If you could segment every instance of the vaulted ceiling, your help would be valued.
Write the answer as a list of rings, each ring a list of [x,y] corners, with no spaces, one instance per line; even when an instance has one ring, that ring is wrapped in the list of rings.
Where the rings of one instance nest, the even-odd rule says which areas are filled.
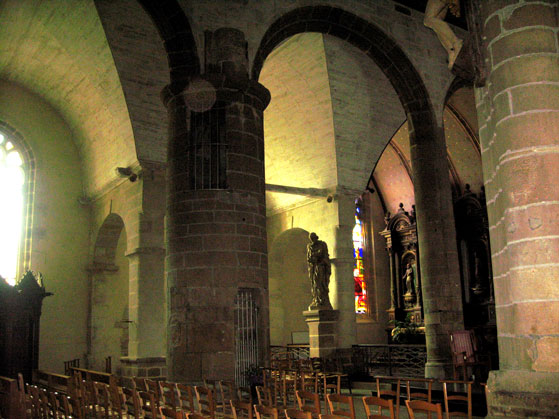
[[[20,85],[43,98],[61,114],[72,131],[75,143],[82,158],[85,192],[90,195],[100,190],[114,175],[114,167],[134,164],[137,159],[132,128],[121,84],[105,34],[95,6],[92,0],[71,1],[63,0],[38,1],[34,0],[5,0],[0,3],[0,14],[2,21],[0,28],[0,78]]]

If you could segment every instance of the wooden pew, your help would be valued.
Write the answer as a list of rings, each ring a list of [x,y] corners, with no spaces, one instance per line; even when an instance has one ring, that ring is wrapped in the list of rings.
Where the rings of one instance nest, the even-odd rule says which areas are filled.
[[[43,387],[51,391],[62,392],[60,393],[68,394],[68,388],[70,384],[70,376],[55,373],[42,370],[33,370],[33,379],[32,377],[33,384]]]
[[[116,376],[110,373],[103,372],[85,369],[86,368],[70,367],[70,370],[72,373],[79,372],[86,381],[94,381],[103,383],[107,384],[111,386],[116,386],[118,385]]]
[[[26,417],[23,403],[22,402],[22,396],[18,388],[17,380],[10,378],[0,376],[0,417],[18,419],[23,419]]]

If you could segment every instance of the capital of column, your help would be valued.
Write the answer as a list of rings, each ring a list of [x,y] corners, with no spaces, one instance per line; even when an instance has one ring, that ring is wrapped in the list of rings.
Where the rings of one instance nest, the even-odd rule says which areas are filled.
[[[161,92],[161,100],[168,110],[170,106],[186,106],[191,108],[196,111],[204,110],[203,108],[211,107],[215,101],[232,102],[246,102],[245,96],[249,96],[255,98],[251,104],[262,111],[266,108],[271,99],[271,94],[263,85],[256,81],[247,78],[231,77],[221,73],[209,73],[205,74],[192,75],[189,79],[167,85]]]

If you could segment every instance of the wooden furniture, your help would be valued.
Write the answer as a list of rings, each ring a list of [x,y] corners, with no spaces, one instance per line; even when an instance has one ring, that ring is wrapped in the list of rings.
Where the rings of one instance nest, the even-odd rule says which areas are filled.
[[[464,416],[472,419],[472,381],[442,380],[443,388],[446,419],[450,419],[451,416]],[[450,386],[461,386],[466,388],[465,392],[451,392],[449,389]],[[451,410],[451,408],[455,409],[455,402],[462,402],[466,407],[465,411]]]
[[[194,388],[196,396],[196,400],[198,405],[198,413],[199,413],[207,418],[214,419],[215,417],[215,403],[214,392],[210,389],[206,387],[202,386],[195,386]]]
[[[158,381],[161,397],[161,401],[163,405],[174,409],[176,410],[179,406],[177,398],[177,394],[176,385],[177,384],[164,381]]]
[[[332,394],[327,394],[326,397],[328,404],[330,414],[344,417],[346,418],[355,419],[355,412],[352,395]]]
[[[194,403],[194,395],[192,386],[186,385],[177,382],[176,387],[178,391],[178,397],[180,405],[181,410],[188,413],[195,413],[196,409]]]
[[[298,406],[301,411],[310,412],[313,417],[317,418],[321,414],[321,410],[320,399],[319,394],[305,391],[299,389],[296,393]]]
[[[312,419],[312,413],[308,411],[304,411],[293,408],[289,408],[291,409],[285,409],[285,415],[287,419]]]
[[[251,403],[247,403],[239,400],[232,400],[231,405],[234,419],[253,419],[254,416],[253,411],[253,406]]]
[[[377,376],[376,379],[377,397],[385,399],[391,399],[394,403],[395,413],[395,417],[399,418],[400,402],[401,378],[397,377],[385,376]],[[391,385],[390,389],[384,388],[382,387],[383,383],[385,385]]]
[[[25,406],[23,402],[23,398],[22,393],[18,387],[18,383],[16,379],[5,377],[0,377],[0,416],[5,418],[18,417],[22,417]]]
[[[471,377],[468,374],[468,369],[480,368],[479,373],[481,375],[485,374],[490,368],[490,359],[482,354],[478,350],[478,345],[476,337],[472,330],[462,330],[458,331],[450,332],[450,342],[453,361],[454,373],[454,379],[458,381],[460,374],[463,380],[467,380]]]
[[[145,378],[145,383],[149,392],[151,392],[154,396],[154,398],[156,406],[156,411],[160,406],[160,402],[162,398],[160,388],[158,382],[154,380],[146,379]]]
[[[181,410],[177,410],[173,408],[165,406],[161,406],[159,409],[160,418],[163,419],[184,419],[185,415]]]
[[[362,398],[366,416],[367,419],[376,419],[389,418],[394,419],[395,417],[394,405],[393,400],[386,400],[379,397],[371,396],[367,396]],[[376,413],[371,413],[371,407],[376,407]],[[384,409],[388,409],[388,416],[383,414]]]
[[[124,387],[123,386],[122,390],[124,405],[128,416],[132,415],[135,419],[136,418],[140,417],[141,410],[141,406],[139,396],[137,390]]]
[[[143,416],[147,417],[156,418],[157,416],[157,411],[155,399],[153,393],[149,392],[141,391],[138,394],[141,404],[141,411]]]
[[[441,404],[437,404],[428,402],[421,400],[406,400],[405,403],[408,411],[409,419],[415,419],[415,413],[425,413],[429,415],[432,413],[436,413],[436,419],[443,419],[442,410]]]
[[[278,419],[278,411],[275,407],[259,405],[254,405],[255,415],[256,415],[256,419]]]
[[[9,285],[4,279],[0,277],[0,376],[16,378],[18,373],[22,373],[26,382],[32,382],[32,371],[38,369],[39,349],[40,319],[43,299],[53,294],[46,292],[42,282],[42,276],[38,274],[38,281],[30,270],[28,271],[20,282],[14,286]]]
[[[235,383],[231,381],[219,381],[219,390],[221,395],[221,399],[223,403],[223,414],[226,416],[231,416],[232,414],[231,406],[230,401],[236,399],[237,395]]]
[[[406,387],[407,397],[408,400],[424,400],[430,402],[432,401],[432,386],[435,381],[434,379],[412,378],[402,378],[401,381],[405,383]],[[413,384],[418,384],[421,386],[427,385],[427,388],[421,388],[418,386],[414,387]]]

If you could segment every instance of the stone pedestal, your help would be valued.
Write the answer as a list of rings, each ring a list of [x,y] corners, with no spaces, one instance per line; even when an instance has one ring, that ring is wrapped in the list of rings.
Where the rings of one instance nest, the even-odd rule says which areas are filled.
[[[337,324],[339,316],[339,311],[331,309],[317,309],[302,312],[309,327],[310,349],[310,357],[324,357],[333,353],[337,347]]]

